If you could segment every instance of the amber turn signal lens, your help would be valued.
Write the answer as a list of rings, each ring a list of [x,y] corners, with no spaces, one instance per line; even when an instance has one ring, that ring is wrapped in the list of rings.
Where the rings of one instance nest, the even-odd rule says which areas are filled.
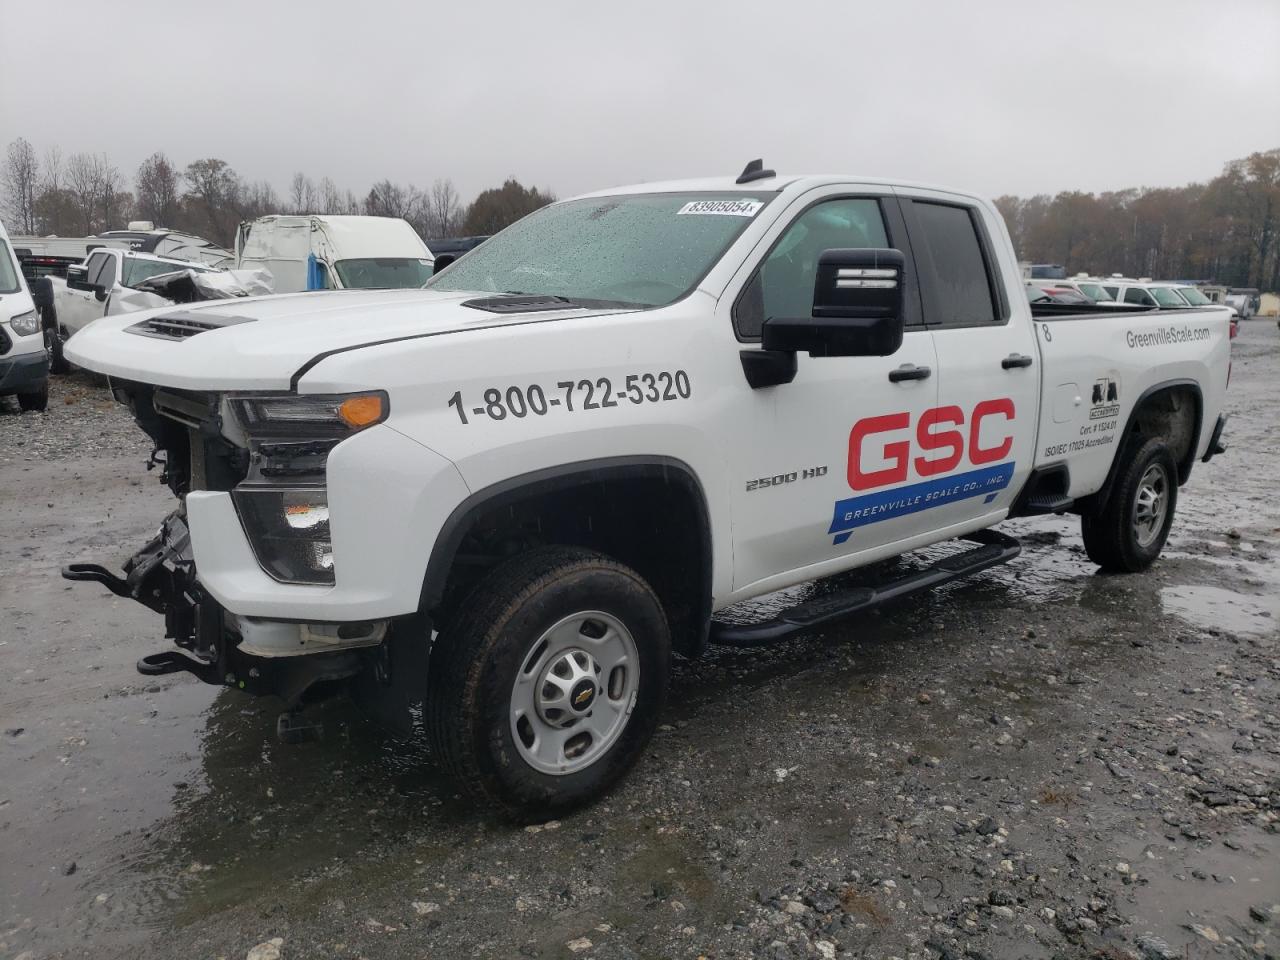
[[[338,408],[338,412],[343,421],[350,426],[358,429],[377,423],[383,419],[385,410],[383,397],[375,394],[352,397],[342,402]]]

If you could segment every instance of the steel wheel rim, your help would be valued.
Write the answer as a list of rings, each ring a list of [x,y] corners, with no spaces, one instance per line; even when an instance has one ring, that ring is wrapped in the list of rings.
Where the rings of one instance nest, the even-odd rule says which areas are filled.
[[[1138,485],[1133,518],[1133,531],[1138,544],[1145,548],[1157,539],[1163,527],[1168,509],[1169,481],[1168,474],[1162,465],[1153,462],[1145,471]]]
[[[524,761],[540,772],[558,776],[576,773],[592,765],[616,743],[627,724],[635,702],[639,681],[639,654],[633,635],[615,616],[599,611],[585,611],[569,615],[549,628],[531,644],[522,659],[512,689],[508,716],[515,747]]]

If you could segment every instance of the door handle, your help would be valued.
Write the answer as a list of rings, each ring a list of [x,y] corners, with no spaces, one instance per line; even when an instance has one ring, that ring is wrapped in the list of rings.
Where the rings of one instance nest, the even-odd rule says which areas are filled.
[[[912,380],[925,380],[931,376],[931,368],[927,366],[920,366],[909,364],[904,364],[897,368],[889,371],[888,378],[893,383]]]
[[[1023,368],[1032,366],[1034,360],[1031,356],[1014,353],[1000,361],[1003,369],[1007,370],[1015,368]]]

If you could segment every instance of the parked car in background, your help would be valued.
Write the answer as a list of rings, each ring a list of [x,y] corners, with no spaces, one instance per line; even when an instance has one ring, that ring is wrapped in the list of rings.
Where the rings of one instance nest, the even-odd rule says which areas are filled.
[[[1225,297],[1223,302],[1236,310],[1238,317],[1242,320],[1251,318],[1258,312],[1260,300],[1260,291],[1256,288],[1231,288]]]
[[[486,240],[488,235],[480,236],[457,237],[430,239],[428,245],[435,259],[434,270],[438,272]]]
[[[1053,303],[1087,305],[1094,302],[1075,290],[1068,287],[1045,283],[1028,283],[1025,288],[1029,302],[1034,304],[1041,303]]]
[[[1086,302],[1105,308],[1117,306],[1117,302],[1106,292],[1101,281],[1092,278],[1076,277],[1071,279],[1057,280],[1027,280],[1026,285],[1029,291],[1035,290],[1044,291],[1067,291]],[[1037,302],[1037,298],[1030,293],[1028,295],[1032,302]],[[1077,302],[1073,301],[1056,301],[1058,302]]]
[[[45,278],[42,282],[50,287],[49,301],[41,304],[51,367],[54,373],[65,373],[68,367],[63,355],[64,343],[96,318],[118,312],[116,301],[143,281],[162,274],[188,270],[201,272],[216,271],[216,268],[184,260],[113,248],[100,248],[92,252],[83,263],[68,268],[66,279]]]
[[[41,330],[41,321],[4,227],[0,222],[0,396],[16,395],[22,411],[42,411],[47,407],[49,362]]]
[[[264,266],[273,275],[276,293],[329,289],[379,289],[420,287],[434,272],[434,258],[431,251],[405,219],[364,216],[295,216],[273,215],[241,223],[237,232],[235,259],[238,270]]]
[[[162,257],[190,261],[212,267],[230,267],[236,258],[232,252],[201,237],[164,228],[155,228],[151,221],[134,221],[129,223],[127,229],[104,231],[97,237],[127,243],[132,250]]]

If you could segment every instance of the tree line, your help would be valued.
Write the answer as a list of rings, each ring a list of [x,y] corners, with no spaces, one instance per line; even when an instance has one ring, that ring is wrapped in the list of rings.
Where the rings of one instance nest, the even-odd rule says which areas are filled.
[[[338,187],[328,176],[317,181],[300,171],[292,176],[287,196],[281,197],[269,182],[247,180],[220,158],[201,158],[179,167],[163,152],[154,153],[140,164],[130,182],[106,154],[76,153],[66,157],[55,147],[39,155],[28,141],[20,137],[8,145],[0,171],[0,209],[11,234],[85,236],[123,227],[131,220],[151,220],[155,225],[198,235],[231,248],[239,222],[270,214],[322,215],[359,214],[405,218],[424,239],[491,234],[555,199],[551,192],[523,186],[513,177],[464,204],[450,179],[436,179],[428,189],[384,180],[374,183],[363,196]]]
[[[1006,221],[1020,260],[1063,264],[1070,273],[1113,274],[1163,279],[1210,280],[1233,286],[1280,290],[1280,148],[1231,161],[1212,181],[1175,188],[1132,189],[1096,194],[1073,191],[1022,198],[1004,195],[995,201]]]

